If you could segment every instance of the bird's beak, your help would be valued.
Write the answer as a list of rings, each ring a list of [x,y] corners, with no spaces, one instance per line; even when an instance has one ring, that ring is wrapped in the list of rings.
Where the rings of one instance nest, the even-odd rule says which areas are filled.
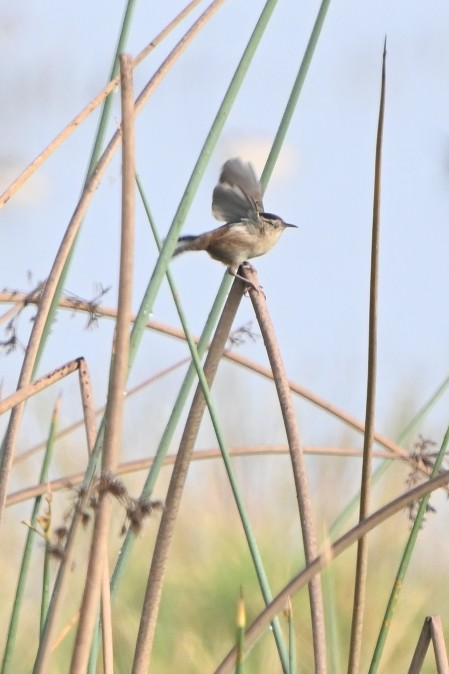
[[[299,227],[293,224],[285,223],[284,222],[285,227],[288,227],[297,228]]]

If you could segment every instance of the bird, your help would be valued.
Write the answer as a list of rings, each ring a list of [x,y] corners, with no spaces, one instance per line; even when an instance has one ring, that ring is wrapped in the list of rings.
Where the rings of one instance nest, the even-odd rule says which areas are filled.
[[[221,170],[218,183],[213,191],[212,202],[212,213],[217,220],[224,221],[224,225],[198,235],[184,235],[179,238],[173,253],[173,257],[187,251],[205,251],[214,259],[228,266],[228,273],[244,281],[246,285],[257,289],[254,284],[237,272],[242,264],[249,265],[248,260],[265,254],[273,248],[286,228],[296,228],[297,226],[286,222],[277,215],[264,211],[262,189],[252,165],[244,162],[239,158],[233,158],[226,161]]]

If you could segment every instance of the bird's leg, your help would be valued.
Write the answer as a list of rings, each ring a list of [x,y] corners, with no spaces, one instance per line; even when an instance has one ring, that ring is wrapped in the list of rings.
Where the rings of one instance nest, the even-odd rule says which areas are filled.
[[[246,287],[246,291],[248,288],[252,288],[259,293],[260,291],[264,292],[263,291],[261,286],[256,286],[253,282],[248,280],[247,278],[235,271],[229,266],[228,272],[235,277],[243,281]],[[247,261],[244,261],[241,266],[245,266],[252,270],[253,268],[251,264]]]

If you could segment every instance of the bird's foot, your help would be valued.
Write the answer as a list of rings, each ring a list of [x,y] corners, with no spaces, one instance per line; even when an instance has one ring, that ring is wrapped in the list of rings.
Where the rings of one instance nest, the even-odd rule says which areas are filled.
[[[266,300],[266,296],[263,290],[262,286],[258,286],[244,276],[236,272],[229,270],[230,273],[237,278],[243,281],[245,285],[245,292],[244,290],[245,295],[248,295],[248,290],[251,289],[255,290],[258,293],[262,293]],[[249,270],[255,270],[249,262],[246,261],[240,266],[245,267]]]

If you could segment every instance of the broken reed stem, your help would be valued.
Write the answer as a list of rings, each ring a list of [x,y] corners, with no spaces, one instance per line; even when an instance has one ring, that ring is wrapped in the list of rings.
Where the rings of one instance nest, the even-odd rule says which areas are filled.
[[[82,390],[82,398],[83,402],[84,418],[67,426],[57,433],[56,439],[60,439],[71,433],[80,427],[85,426],[87,434],[89,426],[96,429],[95,418],[104,413],[106,409],[106,405],[101,406],[92,411],[93,416],[92,420],[86,416],[85,403],[83,396],[83,388]],[[134,387],[126,391],[127,398],[136,393],[157,380],[171,373],[175,370],[190,362],[190,358],[185,358],[170,366],[150,377]],[[36,452],[45,447],[45,442],[40,442],[29,449],[16,456],[12,464],[15,465],[27,459]],[[84,396],[89,396],[90,392],[86,392]]]
[[[103,663],[103,670],[104,674],[113,674],[113,643],[112,620],[109,569],[108,559],[106,557],[104,565],[101,592],[101,617],[102,639]],[[96,416],[93,401],[90,376],[87,368],[87,364],[83,360],[84,366],[79,369],[79,378],[82,403],[84,415],[84,422],[88,451],[89,456],[94,448],[96,437],[96,426],[95,422]],[[79,617],[78,613],[77,622]]]
[[[381,90],[376,143],[371,255],[368,362],[367,389],[365,427],[361,485],[359,521],[361,521],[368,515],[371,489],[372,455],[374,436],[376,383],[377,355],[378,274],[379,254],[382,150],[385,96],[386,40],[385,39],[382,61]],[[368,559],[368,551],[366,539],[362,537],[358,543],[353,608],[348,666],[348,674],[359,674],[360,665],[366,586]]]
[[[260,328],[271,367],[284,422],[291,460],[302,531],[305,558],[307,563],[317,556],[317,545],[309,486],[298,426],[287,375],[274,329],[263,292],[256,290],[259,286],[257,274],[253,268],[242,267],[243,274],[255,286],[249,290],[251,299]],[[314,577],[309,586],[309,593],[312,622],[312,628],[316,674],[325,674],[327,667],[326,645],[323,602],[320,577]]]
[[[120,55],[122,114],[122,209],[120,265],[117,322],[114,339],[106,415],[106,421],[100,481],[104,480],[104,486],[99,492],[99,498],[96,513],[89,560],[78,627],[70,670],[70,674],[84,674],[88,663],[93,633],[96,622],[104,571],[107,566],[107,547],[112,507],[112,497],[107,488],[107,480],[114,475],[117,467],[122,437],[124,398],[128,369],[130,321],[131,314],[134,249],[134,225],[135,203],[134,185],[135,163],[135,136],[134,127],[135,119],[131,59],[128,55]]]
[[[6,491],[8,482],[9,474],[11,470],[15,441],[18,433],[23,412],[24,400],[31,394],[43,389],[47,386],[75,371],[80,366],[80,359],[78,358],[52,373],[35,384],[29,385],[30,377],[24,375],[24,364],[20,375],[17,393],[18,399],[13,402],[14,408],[10,404],[12,399],[14,399],[14,395],[9,397],[6,409],[12,408],[4,441],[1,448],[0,471],[0,522],[1,522],[6,500]],[[0,409],[2,409],[2,404],[0,404]]]
[[[109,563],[107,556],[104,563],[101,592],[101,622],[102,636],[103,670],[104,674],[113,674],[113,641],[112,620]],[[84,415],[84,423],[86,434],[88,453],[90,455],[94,448],[96,437],[96,426],[95,422],[96,416],[93,401],[90,376],[87,367],[87,363],[84,362],[84,367],[80,367],[79,376],[82,403]],[[78,612],[77,622],[79,617]]]
[[[43,376],[33,383],[18,389],[15,393],[0,401],[0,415],[19,405],[29,398],[45,389],[79,369],[84,359],[78,358],[67,363],[59,368],[48,374]]]
[[[88,453],[90,455],[94,447],[96,436],[96,411],[94,406],[93,395],[90,376],[87,364],[84,358],[80,358],[79,376],[79,380],[83,413],[84,425],[82,421],[81,423],[85,428]]]

